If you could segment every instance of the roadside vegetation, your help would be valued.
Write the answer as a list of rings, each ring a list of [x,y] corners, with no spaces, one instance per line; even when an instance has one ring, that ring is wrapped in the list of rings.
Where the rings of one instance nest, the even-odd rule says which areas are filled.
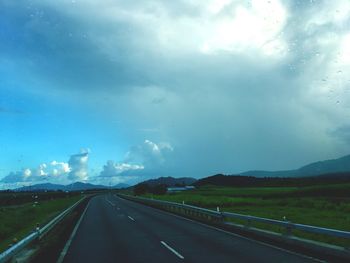
[[[20,240],[36,228],[37,224],[42,227],[59,213],[73,204],[81,198],[80,193],[10,193],[4,192],[0,194],[1,205],[0,208],[0,252],[5,250],[14,243]]]
[[[350,231],[350,183],[344,184],[333,184],[327,185],[323,184],[314,186],[297,187],[293,186],[281,187],[229,187],[206,185],[197,187],[197,189],[175,193],[159,195],[151,193],[145,193],[141,196],[157,199],[189,204],[197,206],[216,210],[219,206],[220,211],[231,212],[279,220],[284,220],[304,224],[348,231]],[[350,246],[350,242],[345,240],[312,234],[295,232],[296,235],[307,238],[348,247]],[[253,224],[252,226],[279,232],[285,231],[273,226],[258,224]],[[243,225],[245,222],[234,221]]]

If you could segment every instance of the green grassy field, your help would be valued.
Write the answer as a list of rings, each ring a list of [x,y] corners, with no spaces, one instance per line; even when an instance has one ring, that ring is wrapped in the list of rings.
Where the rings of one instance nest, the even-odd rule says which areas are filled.
[[[187,204],[213,209],[219,207],[221,211],[233,212],[243,214],[281,220],[285,217],[287,220],[292,222],[336,229],[350,231],[350,184],[335,185],[304,187],[271,187],[243,188],[208,186],[203,186],[195,190],[177,193],[162,195],[158,195],[146,194],[145,197],[151,197],[158,199],[172,201],[180,203],[184,201]],[[311,234],[296,232],[295,234],[299,236],[339,245],[350,247],[350,241]],[[283,230],[273,226],[258,224],[254,224],[253,226],[275,231],[282,232]]]
[[[49,200],[39,201],[37,205],[33,206],[33,202],[9,206],[0,206],[0,252],[8,248],[14,238],[19,240],[26,236],[35,228],[37,223],[42,226],[59,213],[83,197],[77,195],[75,196],[65,197]]]

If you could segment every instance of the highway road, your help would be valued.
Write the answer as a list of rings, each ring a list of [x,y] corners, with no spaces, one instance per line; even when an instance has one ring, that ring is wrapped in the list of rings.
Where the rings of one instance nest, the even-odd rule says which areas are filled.
[[[91,200],[64,258],[64,263],[79,262],[100,262],[104,263],[113,262],[138,262],[147,263],[160,262],[164,263],[181,262],[209,262],[213,263],[228,262],[232,263],[237,262],[289,262],[293,263],[304,262],[319,262],[319,261],[265,244],[207,226],[199,223],[130,201],[122,199],[112,194],[107,194],[95,197]]]

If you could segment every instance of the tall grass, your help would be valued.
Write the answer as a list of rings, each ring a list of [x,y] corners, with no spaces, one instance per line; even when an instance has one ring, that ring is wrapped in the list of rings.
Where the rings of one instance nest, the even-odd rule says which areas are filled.
[[[0,207],[0,252],[8,248],[11,243],[13,243],[13,239],[20,240],[34,230],[38,223],[41,227],[60,212],[74,203],[79,200],[82,196],[74,196],[72,197],[67,197],[51,200],[39,201],[37,205],[34,205],[34,203],[26,203],[21,205],[11,206],[4,206]]]
[[[148,194],[145,196],[157,199],[189,204],[210,209],[215,209],[219,207],[221,211],[232,212],[249,215],[280,220],[286,219],[291,222],[311,225],[336,229],[350,231],[350,184],[343,184],[341,185],[328,185],[305,187],[265,187],[243,188],[208,186],[201,187],[195,190],[163,195],[154,195]],[[295,232],[299,236],[313,238],[319,241],[327,242],[340,245],[350,246],[350,242],[327,237]],[[269,229],[276,230],[276,228],[270,226],[258,224],[257,226]]]

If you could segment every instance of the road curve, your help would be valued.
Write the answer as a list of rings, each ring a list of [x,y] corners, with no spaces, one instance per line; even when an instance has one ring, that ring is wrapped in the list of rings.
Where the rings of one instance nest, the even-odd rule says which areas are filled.
[[[217,263],[224,262],[232,263],[237,262],[289,262],[293,263],[304,262],[319,262],[313,259],[264,244],[209,227],[165,212],[123,199],[111,194],[95,196],[91,201],[75,235],[64,259],[64,263],[79,262],[138,262],[142,263],[155,262],[169,263],[176,262],[213,262]]]

